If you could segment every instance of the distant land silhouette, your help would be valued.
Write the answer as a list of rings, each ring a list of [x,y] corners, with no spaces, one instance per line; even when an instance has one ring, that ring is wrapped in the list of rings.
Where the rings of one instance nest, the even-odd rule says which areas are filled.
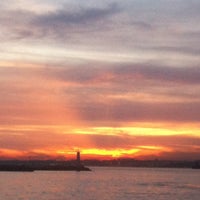
[[[56,171],[92,171],[87,167],[85,167],[82,163],[80,159],[80,152],[77,152],[77,156],[76,160],[70,161],[66,161],[46,160],[22,160],[1,160],[0,163],[0,171],[23,171],[32,172],[37,170]]]
[[[84,160],[83,163],[84,165],[91,166],[109,166],[113,167],[117,166],[122,167],[139,167],[158,168],[189,168],[200,169],[200,160],[191,161],[169,160],[157,160],[159,159],[151,160],[145,160],[127,159],[115,159],[113,160]]]
[[[145,160],[125,159],[103,160],[86,160],[80,161],[79,155],[77,153],[77,160],[64,161],[50,160],[23,160],[25,161],[19,160],[1,160],[0,163],[0,171],[31,171],[40,170],[61,171],[90,171],[90,168],[84,166],[94,166],[121,167],[137,167],[158,168],[187,168],[200,169],[200,160],[194,161],[183,161],[161,160]]]

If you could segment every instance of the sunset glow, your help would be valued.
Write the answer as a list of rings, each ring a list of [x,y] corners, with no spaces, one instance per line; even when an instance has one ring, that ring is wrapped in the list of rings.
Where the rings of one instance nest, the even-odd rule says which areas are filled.
[[[197,0],[190,5],[184,0],[180,3],[176,0],[172,2],[168,0],[150,4],[147,0],[141,1],[101,1],[67,1],[63,0],[53,1],[48,0],[44,1],[31,0],[27,1],[18,1],[8,0],[0,3],[0,39],[1,43],[0,52],[0,159],[73,159],[76,151],[80,149],[83,159],[113,159],[117,158],[193,160],[200,159],[200,77],[199,36],[200,26],[197,22],[200,17]]]

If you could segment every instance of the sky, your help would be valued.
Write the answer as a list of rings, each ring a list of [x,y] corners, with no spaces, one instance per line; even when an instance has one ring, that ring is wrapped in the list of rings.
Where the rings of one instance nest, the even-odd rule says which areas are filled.
[[[200,159],[200,45],[200,0],[100,0],[55,0],[1,0],[0,5],[0,148],[0,159],[69,159],[74,157],[76,151],[80,149],[83,159],[114,159],[119,158],[150,159],[193,160]]]

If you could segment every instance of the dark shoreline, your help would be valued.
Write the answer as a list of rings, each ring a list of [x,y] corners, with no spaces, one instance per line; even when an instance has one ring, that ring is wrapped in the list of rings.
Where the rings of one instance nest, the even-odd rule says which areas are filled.
[[[83,161],[84,165],[89,166],[97,166],[116,167],[134,167],[138,168],[142,167],[147,168],[185,168],[200,169],[200,160],[187,161],[181,160],[157,160],[159,159],[151,160],[141,160],[131,159],[127,158],[129,159],[123,159],[105,160],[85,160]]]
[[[74,161],[67,161],[45,160],[28,160],[24,161],[20,160],[0,160],[0,171],[25,171],[29,172],[38,171],[91,171],[91,169],[85,166],[115,167],[136,167],[141,168],[139,167],[154,168],[181,168],[200,169],[200,160],[194,161],[182,161],[160,160],[146,160],[124,159],[117,159],[115,160],[85,160],[81,161],[81,163]]]
[[[15,171],[20,172],[26,172],[43,171],[91,171],[91,169],[81,164],[71,163],[67,162],[53,161],[0,161],[0,171],[4,171],[15,172]]]

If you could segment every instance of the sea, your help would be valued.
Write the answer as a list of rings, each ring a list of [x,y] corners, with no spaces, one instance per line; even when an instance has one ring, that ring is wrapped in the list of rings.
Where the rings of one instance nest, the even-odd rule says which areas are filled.
[[[200,200],[200,170],[190,169],[146,168],[130,168],[122,167],[124,168],[114,167],[92,167],[92,172],[58,171],[46,171],[24,172],[0,172],[0,200]]]

